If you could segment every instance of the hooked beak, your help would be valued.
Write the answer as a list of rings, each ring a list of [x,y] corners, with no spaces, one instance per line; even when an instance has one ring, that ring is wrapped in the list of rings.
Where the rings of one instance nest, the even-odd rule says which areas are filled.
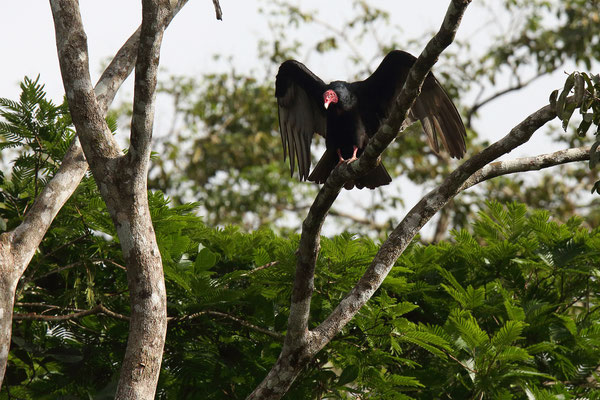
[[[338,97],[334,91],[332,90],[328,90],[324,93],[323,97],[324,103],[324,108],[327,110],[330,104],[333,103],[337,103],[338,101]]]

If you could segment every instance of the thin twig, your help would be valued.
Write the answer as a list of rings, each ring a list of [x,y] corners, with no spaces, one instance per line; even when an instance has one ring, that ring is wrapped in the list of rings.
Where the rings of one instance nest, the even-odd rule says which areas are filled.
[[[216,17],[217,20],[222,20],[222,10],[218,0],[213,0],[213,4],[215,9]]]
[[[471,127],[471,123],[473,115],[482,107],[488,103],[502,96],[511,92],[519,90],[527,86],[536,80],[547,74],[545,71],[531,78],[524,82],[519,81],[516,85],[507,88],[497,92],[483,100],[477,102],[471,107],[467,113],[466,117],[467,123],[466,122],[467,127]],[[483,87],[481,92],[483,94]]]
[[[36,313],[25,313],[27,314],[16,313],[12,316],[14,320],[31,320],[54,321],[64,321],[73,319],[77,319],[88,315],[100,313],[100,305],[98,305],[89,310],[85,310],[70,314],[62,315],[44,315]]]
[[[365,225],[373,229],[377,230],[381,230],[386,228],[387,224],[380,224],[374,221],[373,219],[365,218],[338,210],[333,209],[328,212],[331,216],[343,218],[348,219],[353,222]]]
[[[272,337],[280,341],[283,341],[284,335],[258,326],[232,315],[226,313],[215,311],[209,310],[205,310],[190,315],[181,317],[173,318],[168,318],[169,322],[174,321],[184,321],[194,319],[204,315],[209,315],[216,316],[229,319],[236,322],[241,325],[245,327]]]
[[[279,264],[279,261],[273,261],[266,264],[251,270],[243,274],[242,276],[248,276],[255,273],[259,271]]]

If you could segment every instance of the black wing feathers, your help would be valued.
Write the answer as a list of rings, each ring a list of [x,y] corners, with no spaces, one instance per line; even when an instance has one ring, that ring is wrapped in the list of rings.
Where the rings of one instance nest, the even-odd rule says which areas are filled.
[[[429,73],[424,82],[421,93],[409,113],[408,123],[420,120],[429,142],[434,151],[439,152],[438,137],[452,157],[461,158],[466,151],[465,140],[466,133],[462,119],[449,97],[432,73]],[[381,123],[389,114],[396,96],[400,91],[416,58],[410,54],[403,51],[396,50],[389,53],[370,77],[363,81],[353,83],[352,85],[358,97],[363,120],[370,136],[374,135]]]
[[[326,114],[323,106],[322,96],[325,90],[325,83],[302,64],[293,60],[288,60],[280,66],[276,79],[276,86],[275,93],[278,103],[280,131],[283,145],[284,157],[289,156],[291,173],[293,175],[295,167],[295,163],[297,159],[300,179],[305,179],[309,176],[310,162],[310,147],[313,134],[317,133],[326,136]]]
[[[429,74],[424,82],[421,93],[417,99],[411,111],[412,117],[421,121],[424,130],[427,135],[428,141],[433,150],[437,153],[439,150],[438,137],[452,158],[462,158],[466,150],[465,139],[466,134],[464,125],[461,116],[446,92],[433,75]]]

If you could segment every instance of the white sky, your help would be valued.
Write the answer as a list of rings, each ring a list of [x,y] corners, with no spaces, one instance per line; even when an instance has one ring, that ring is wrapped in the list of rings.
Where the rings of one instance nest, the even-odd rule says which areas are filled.
[[[213,54],[232,55],[234,64],[241,70],[257,68],[257,39],[269,35],[268,20],[258,13],[258,8],[267,4],[267,0],[221,0],[224,21],[216,21],[212,0],[190,0],[166,31],[162,49],[161,67],[169,73],[200,76],[203,72],[218,71],[221,64],[212,58]],[[34,78],[39,73],[49,95],[57,102],[62,100],[63,89],[57,60],[53,24],[48,1],[21,0],[0,2],[0,7],[3,23],[4,40],[0,41],[0,52],[3,56],[0,81],[0,97],[17,98],[19,91],[18,84],[25,75]],[[94,82],[98,79],[103,64],[114,54],[126,39],[137,27],[141,19],[141,2],[128,0],[79,0],[88,40],[92,78]],[[547,103],[549,93],[563,84],[565,77],[562,71],[538,81],[526,90],[505,96],[502,100],[482,109],[480,118],[475,125],[492,141],[504,136],[511,128],[529,114]],[[404,32],[409,32],[411,37],[438,29],[446,10],[449,0],[393,1],[378,0],[370,3],[390,9],[392,25],[401,26]],[[482,9],[473,4],[467,11],[458,34],[463,39],[484,40],[479,33],[489,22],[482,19]],[[333,25],[342,17],[349,0],[305,0],[300,3],[303,9],[318,9],[321,16],[332,16],[329,20]],[[352,71],[340,61],[304,60],[314,72],[325,80],[345,79]],[[510,157],[530,155],[557,150],[543,136],[516,151]],[[157,104],[156,136],[169,126],[170,121],[161,121],[160,109],[166,105]],[[132,84],[130,78],[122,90],[121,96],[132,94]],[[313,35],[313,41],[320,33],[316,31],[308,31],[306,35]],[[474,94],[464,94],[468,98],[473,98]],[[499,25],[503,21],[492,21]]]

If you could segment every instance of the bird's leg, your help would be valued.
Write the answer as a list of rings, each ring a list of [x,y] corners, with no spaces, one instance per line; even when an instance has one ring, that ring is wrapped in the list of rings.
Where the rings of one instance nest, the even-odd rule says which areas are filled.
[[[357,156],[358,147],[355,145],[353,147],[353,153],[352,158],[348,159],[347,162],[349,163],[357,160],[358,159]]]
[[[346,160],[342,157],[341,153],[341,149],[339,149],[338,147],[337,152],[339,159],[338,165],[344,162],[350,163],[357,160],[358,159],[357,154],[358,148],[355,144],[353,147],[353,154],[351,158]]]
[[[339,159],[339,161],[337,165],[339,165],[345,161],[341,154],[341,148],[340,150],[338,147],[337,152]]]

